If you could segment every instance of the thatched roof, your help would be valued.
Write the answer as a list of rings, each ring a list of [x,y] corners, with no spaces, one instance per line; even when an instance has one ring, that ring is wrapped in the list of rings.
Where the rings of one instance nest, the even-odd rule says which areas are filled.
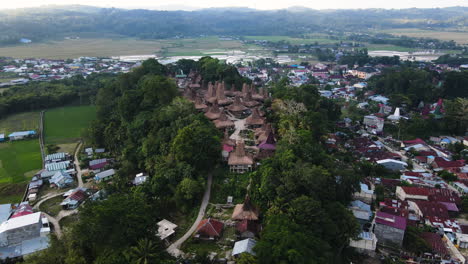
[[[224,145],[235,146],[236,144],[234,140],[230,139],[228,132],[228,130],[225,130],[224,135],[224,137],[222,143]]]
[[[205,99],[207,102],[214,103],[214,102],[216,99],[216,86],[212,86],[214,85],[211,83],[208,84],[208,89],[205,95]],[[216,84],[217,86],[217,83]]]
[[[248,117],[247,117],[245,122],[247,126],[248,125],[262,125],[265,123],[263,119],[260,116],[258,108],[254,108],[252,111],[252,114]]]
[[[201,97],[197,96],[196,95],[195,102],[195,109],[200,110],[206,109],[207,107],[207,105],[203,103],[203,101]]]
[[[254,107],[260,104],[258,101],[253,100],[251,92],[250,91],[246,93],[243,98],[243,104],[247,107],[252,108],[250,107]]]
[[[239,96],[236,96],[234,100],[234,103],[229,106],[228,105],[228,110],[232,112],[241,112],[247,110],[247,107],[246,107],[241,103],[240,98]]]
[[[214,121],[216,128],[221,129],[227,128],[230,127],[234,127],[234,122],[228,118],[224,111],[222,111],[219,118],[218,119]]]
[[[259,210],[251,203],[250,199],[251,198],[247,195],[243,204],[236,204],[235,208],[231,217],[232,220],[240,220],[238,221],[247,220],[258,220],[259,212]]]
[[[228,161],[228,165],[251,165],[253,164],[253,160],[250,156],[246,154],[245,150],[244,143],[243,141],[238,141],[240,142],[237,142],[235,151],[230,153]]]
[[[214,120],[219,118],[221,114],[222,110],[220,110],[216,100],[215,100],[213,104],[208,110],[205,114],[206,117],[211,120]]]
[[[220,83],[219,83],[217,88],[216,91],[216,97],[218,101],[218,104],[222,106],[228,105],[232,103],[232,101],[225,96],[224,82]]]

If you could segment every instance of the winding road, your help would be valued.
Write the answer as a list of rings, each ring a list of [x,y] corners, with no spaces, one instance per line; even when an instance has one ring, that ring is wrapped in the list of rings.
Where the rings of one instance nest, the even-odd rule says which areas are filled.
[[[179,257],[183,255],[184,253],[179,249],[182,244],[195,232],[199,224],[203,218],[205,214],[206,209],[210,199],[212,180],[212,175],[211,172],[208,176],[207,184],[206,187],[202,202],[200,207],[198,215],[195,221],[189,230],[179,239],[168,247],[167,250],[168,253],[175,257]]]
[[[55,232],[58,238],[61,238],[63,234],[59,222],[62,218],[72,215],[78,212],[78,208],[73,210],[61,210],[56,217],[51,216],[43,211],[42,213],[48,218],[49,222],[53,224]],[[78,156],[82,143],[81,141],[78,145],[74,154],[74,162],[75,168],[77,172],[78,188],[83,187],[82,172],[79,163]],[[50,193],[46,195],[34,205],[33,209],[39,209],[39,206],[44,202],[55,197],[63,195],[66,192],[61,192],[59,193]]]

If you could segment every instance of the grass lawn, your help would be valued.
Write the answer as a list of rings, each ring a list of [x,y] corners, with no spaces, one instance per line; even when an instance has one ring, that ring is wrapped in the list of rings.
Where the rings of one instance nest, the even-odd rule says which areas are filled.
[[[63,230],[63,228],[67,228],[71,226],[71,225],[77,221],[78,221],[79,217],[78,214],[74,214],[63,218],[59,221],[60,226],[61,226]]]
[[[45,115],[44,126],[45,144],[63,144],[77,142],[81,136],[83,130],[89,127],[91,121],[95,119],[96,115],[96,106],[68,106],[66,107],[57,108],[46,111]]]
[[[40,152],[39,143],[37,139],[0,143],[0,203],[15,203],[20,202],[24,193],[27,182],[35,173],[41,169],[42,165],[42,161]]]
[[[57,197],[52,198],[42,203],[39,207],[40,211],[44,212],[52,216],[56,216],[62,210],[62,206],[59,204],[65,199],[61,196],[57,196]]]
[[[27,113],[14,114],[0,120],[0,133],[4,133],[7,135],[14,131],[35,130],[37,131],[39,127],[40,116],[39,112],[25,112]]]
[[[40,153],[39,142],[37,139],[30,139],[21,141],[0,143],[0,183],[20,183],[28,180],[28,176],[32,176],[36,172],[42,168],[42,158]]]

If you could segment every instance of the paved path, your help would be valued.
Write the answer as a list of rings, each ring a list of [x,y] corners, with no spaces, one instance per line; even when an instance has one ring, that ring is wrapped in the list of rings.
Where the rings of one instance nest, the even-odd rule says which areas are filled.
[[[45,166],[45,160],[46,154],[45,156],[44,139],[44,112],[46,111],[41,111],[40,114],[39,132],[39,140],[41,153],[42,159],[43,169]]]
[[[203,218],[205,214],[206,209],[210,199],[212,180],[212,176],[211,172],[208,176],[207,184],[201,205],[199,211],[197,218],[189,230],[179,239],[167,248],[167,252],[173,256],[176,257],[183,255],[183,252],[179,249],[182,244],[196,231],[196,229]]]
[[[48,219],[50,223],[52,223],[54,227],[54,230],[58,238],[61,238],[62,234],[61,227],[59,223],[60,220],[66,217],[78,213],[78,208],[73,210],[61,210],[55,218],[44,212],[42,212]],[[79,151],[82,144],[81,141],[78,145],[76,150],[74,154],[74,162],[77,173],[78,187],[83,187],[82,174],[78,158]],[[49,193],[42,197],[42,199],[35,204],[34,207],[35,209],[39,209],[39,206],[44,202],[55,197],[59,196],[64,194],[66,192],[62,192],[58,193]]]
[[[82,144],[82,142],[81,141],[78,145],[74,154],[74,161],[75,169],[77,170],[77,174],[78,186],[79,188],[83,187],[82,172],[78,158],[80,149]]]

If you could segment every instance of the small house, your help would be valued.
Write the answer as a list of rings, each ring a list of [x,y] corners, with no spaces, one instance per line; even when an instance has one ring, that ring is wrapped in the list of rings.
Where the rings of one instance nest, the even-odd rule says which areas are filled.
[[[248,238],[243,240],[235,242],[233,249],[232,254],[233,257],[237,257],[244,253],[246,253],[250,254],[254,256],[256,255],[253,249],[257,243],[254,239]]]
[[[98,170],[103,169],[107,164],[108,166],[108,160],[105,158],[101,159],[91,160],[89,163],[89,168],[92,170]]]
[[[228,163],[231,172],[240,173],[244,173],[252,170],[253,160],[250,156],[246,154],[243,141],[242,141],[237,142],[237,143],[235,151],[229,154]]]
[[[67,173],[62,171],[57,171],[52,177],[49,181],[50,185],[59,188],[63,188],[68,187],[74,183],[74,181],[72,177]]]
[[[116,173],[114,169],[110,169],[96,174],[95,179],[96,182],[106,181],[111,179],[115,174]]]
[[[87,197],[86,189],[84,188],[78,188],[74,190],[73,191],[67,198],[65,198],[61,204],[64,209],[71,210],[76,209]]]
[[[202,239],[213,240],[219,238],[221,235],[224,225],[223,223],[217,220],[210,218],[201,221],[198,226],[196,230],[195,237],[198,238]]]
[[[0,136],[0,142],[4,142],[5,140],[5,134],[1,133]]]
[[[253,205],[248,195],[246,195],[245,199],[243,204],[237,204],[234,209],[233,213],[231,217],[232,220],[236,220],[240,221],[245,220],[254,220],[254,221],[258,220],[259,212],[257,208]]]
[[[144,173],[139,173],[139,175],[138,173],[133,181],[133,184],[137,186],[142,184],[146,182],[149,178],[149,176],[142,174]]]
[[[174,234],[177,227],[177,225],[165,219],[163,219],[157,223],[158,227],[158,236],[159,236],[161,240],[163,240]]]
[[[236,229],[237,233],[240,238],[254,238],[258,235],[261,230],[261,226],[257,221],[245,219],[236,224]]]
[[[11,141],[20,140],[24,139],[25,138],[31,137],[37,134],[36,133],[35,131],[20,131],[18,132],[14,132],[10,134],[8,136]]]

